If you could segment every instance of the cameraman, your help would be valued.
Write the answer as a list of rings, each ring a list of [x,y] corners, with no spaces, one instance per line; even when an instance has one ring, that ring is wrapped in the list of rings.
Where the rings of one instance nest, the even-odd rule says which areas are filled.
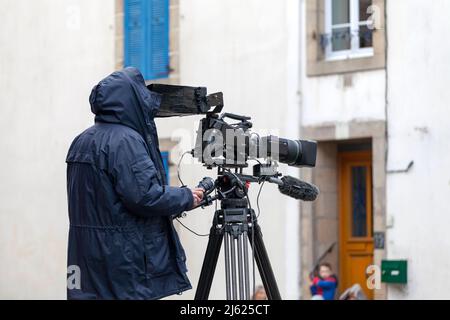
[[[161,101],[161,96],[147,89],[142,74],[135,68],[127,68],[110,75],[93,88],[90,98],[91,109],[95,116],[95,125],[87,129],[73,141],[67,156],[67,185],[70,225],[68,249],[68,270],[79,270],[78,279],[68,278],[67,299],[157,299],[188,290],[191,286],[186,274],[185,255],[172,221],[173,217],[198,205],[203,196],[203,190],[173,187],[168,185],[159,148],[157,132],[154,119]]]

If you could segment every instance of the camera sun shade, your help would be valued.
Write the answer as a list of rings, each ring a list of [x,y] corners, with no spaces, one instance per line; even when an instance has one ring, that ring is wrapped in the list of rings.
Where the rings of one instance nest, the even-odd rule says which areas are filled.
[[[198,115],[212,113],[220,113],[224,105],[222,92],[207,95],[207,89],[204,87],[194,87],[158,84],[152,84],[146,87],[151,91],[161,94],[162,98],[160,107],[156,117],[168,117],[183,116]],[[209,110],[213,107],[216,107],[211,111]]]

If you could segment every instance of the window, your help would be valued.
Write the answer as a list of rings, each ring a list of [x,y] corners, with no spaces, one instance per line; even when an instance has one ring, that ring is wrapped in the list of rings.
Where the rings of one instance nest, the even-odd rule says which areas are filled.
[[[334,60],[367,57],[373,56],[374,52],[373,47],[372,6],[372,0],[325,0],[325,29],[326,33],[323,36],[322,43],[325,50],[327,60]]]
[[[367,192],[366,188],[367,184],[366,180],[367,172],[367,167],[363,166],[352,166],[351,178],[352,182],[351,190],[352,198],[351,200],[352,204],[352,228],[351,233],[352,237],[368,237],[367,228]]]
[[[169,0],[124,0],[124,65],[138,67],[146,80],[168,78],[169,72]]]

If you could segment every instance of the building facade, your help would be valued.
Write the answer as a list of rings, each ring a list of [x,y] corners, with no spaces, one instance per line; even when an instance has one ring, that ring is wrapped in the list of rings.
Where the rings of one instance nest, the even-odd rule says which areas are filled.
[[[418,0],[408,1],[302,0],[302,42],[301,119],[302,135],[319,141],[318,169],[303,175],[320,186],[323,193],[315,204],[303,204],[301,212],[301,233],[302,293],[307,297],[308,291],[307,275],[320,258],[333,264],[340,281],[340,292],[355,283],[359,283],[371,299],[410,299],[449,298],[444,289],[447,276],[446,268],[434,269],[438,265],[445,266],[450,262],[444,253],[449,240],[443,226],[448,224],[449,218],[443,207],[443,199],[449,190],[448,168],[444,163],[450,160],[445,145],[450,133],[448,123],[450,112],[447,91],[441,86],[448,81],[449,64],[443,58],[450,48],[441,44],[437,29],[447,30],[450,26],[440,13],[450,5],[448,1],[427,2]],[[381,279],[390,272],[385,268],[399,261],[407,265],[406,283],[379,283],[377,274],[381,273]],[[431,285],[431,276],[443,279],[442,288]],[[375,290],[367,289],[367,281],[376,286]],[[438,152],[437,145],[443,146]]]

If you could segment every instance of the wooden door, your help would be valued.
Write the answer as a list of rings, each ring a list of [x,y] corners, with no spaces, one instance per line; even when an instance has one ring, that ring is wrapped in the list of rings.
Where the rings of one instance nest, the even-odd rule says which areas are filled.
[[[340,293],[353,285],[358,284],[363,288],[368,298],[373,299],[373,291],[367,288],[367,282],[366,270],[368,266],[373,264],[373,252],[374,248],[373,235],[372,202],[372,156],[370,151],[360,151],[356,152],[344,152],[339,154],[339,189],[340,261]]]

